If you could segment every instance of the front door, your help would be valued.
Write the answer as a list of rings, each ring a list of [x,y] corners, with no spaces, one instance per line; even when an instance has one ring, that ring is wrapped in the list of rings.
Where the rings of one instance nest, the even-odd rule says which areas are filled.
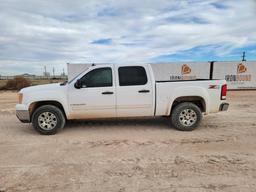
[[[69,92],[69,98],[70,114],[69,119],[82,119],[99,118],[112,117],[116,117],[116,113],[115,104],[116,106],[115,97],[115,92],[114,79],[112,67],[99,67],[91,70],[84,75],[80,80],[82,85],[80,89],[75,88],[74,86],[71,86]]]

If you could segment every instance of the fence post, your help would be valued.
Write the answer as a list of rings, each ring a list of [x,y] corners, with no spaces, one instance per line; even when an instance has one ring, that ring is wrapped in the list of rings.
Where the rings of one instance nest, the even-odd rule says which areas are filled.
[[[210,61],[210,68],[209,79],[212,80],[213,79],[213,75],[214,63],[216,61]]]

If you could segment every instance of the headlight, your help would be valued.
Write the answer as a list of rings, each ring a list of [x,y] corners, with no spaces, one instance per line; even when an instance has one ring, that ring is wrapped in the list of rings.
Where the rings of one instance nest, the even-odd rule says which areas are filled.
[[[18,104],[21,104],[22,103],[23,95],[22,93],[18,93]]]

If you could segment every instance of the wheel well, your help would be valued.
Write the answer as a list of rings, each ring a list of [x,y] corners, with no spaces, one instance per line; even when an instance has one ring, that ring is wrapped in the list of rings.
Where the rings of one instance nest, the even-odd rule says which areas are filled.
[[[179,104],[183,102],[189,102],[193,103],[198,106],[201,110],[202,112],[206,112],[206,106],[205,101],[202,97],[196,96],[185,96],[183,97],[179,97],[175,99],[172,105],[171,111]]]
[[[35,110],[39,107],[45,105],[52,105],[58,107],[63,113],[66,119],[66,116],[65,111],[61,103],[57,101],[53,101],[55,100],[51,101],[41,101],[35,102],[30,104],[29,109],[30,117],[31,117]]]

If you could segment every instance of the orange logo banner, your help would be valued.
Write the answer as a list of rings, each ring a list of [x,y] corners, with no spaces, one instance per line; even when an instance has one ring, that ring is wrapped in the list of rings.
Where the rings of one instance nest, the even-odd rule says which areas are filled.
[[[238,74],[246,72],[247,70],[246,66],[241,63],[237,65],[237,72]]]
[[[190,74],[191,73],[191,69],[187,64],[183,64],[181,69],[181,73],[182,75],[186,74]]]

